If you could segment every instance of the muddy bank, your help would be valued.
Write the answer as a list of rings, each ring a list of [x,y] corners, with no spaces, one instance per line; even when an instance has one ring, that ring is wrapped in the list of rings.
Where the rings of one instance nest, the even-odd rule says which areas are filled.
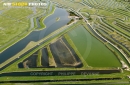
[[[50,48],[53,55],[55,61],[57,65],[57,67],[79,67],[80,66],[81,68],[82,64],[81,66],[82,63],[75,52],[70,46],[67,41],[63,40],[64,39],[60,39],[50,45]]]

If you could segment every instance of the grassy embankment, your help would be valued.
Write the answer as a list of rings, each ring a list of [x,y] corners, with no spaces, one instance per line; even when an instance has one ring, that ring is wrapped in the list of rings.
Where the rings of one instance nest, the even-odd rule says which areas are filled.
[[[75,19],[71,19],[67,24],[67,25],[72,23],[74,20]]]
[[[42,51],[42,50],[41,48],[38,52],[37,61],[36,60],[37,64],[37,67],[41,67],[42,66],[41,63]]]
[[[53,4],[51,12],[48,13],[47,11],[47,15],[40,18],[40,22],[41,28],[39,28],[39,30],[43,30],[41,29],[46,28],[46,26],[43,22],[47,17],[54,13],[55,9],[56,9],[54,5]],[[49,10],[48,9],[48,11],[49,11]]]
[[[66,80],[66,79],[70,79],[71,80],[71,79],[77,79],[78,80],[78,79],[92,79],[92,78],[113,78],[113,77],[121,77],[122,78],[121,76],[122,76],[122,73],[121,76],[119,74],[117,75],[117,74],[112,74],[111,76],[110,74],[102,74],[102,75],[70,75],[70,76],[28,76],[28,77],[17,77],[17,76],[16,77],[2,77],[0,78],[0,81],[16,81],[17,80],[19,81],[19,80],[23,80],[23,81],[29,81],[29,80],[63,80],[63,79]],[[109,80],[101,80],[101,81],[98,80],[98,81],[93,81],[93,82],[102,82],[102,81],[109,81]],[[127,79],[123,79],[122,82],[123,80],[129,81]],[[111,81],[115,81],[115,80],[111,80]],[[87,77],[87,78],[86,78]],[[121,81],[121,80],[120,81]],[[78,81],[79,82],[79,81]],[[58,83],[58,82],[57,83]],[[63,83],[63,82],[62,83]],[[72,83],[72,82],[71,83]]]
[[[56,68],[56,64],[53,56],[50,49],[49,45],[48,44],[47,48],[49,59],[49,66],[55,66]]]

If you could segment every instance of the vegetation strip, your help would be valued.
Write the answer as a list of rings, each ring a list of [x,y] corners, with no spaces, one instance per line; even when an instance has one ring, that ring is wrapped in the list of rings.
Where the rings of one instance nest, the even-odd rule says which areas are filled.
[[[37,61],[37,67],[41,67],[42,66],[41,63],[42,51],[42,50],[41,48],[38,52]]]
[[[121,78],[119,77],[116,77],[112,78],[101,78],[89,79],[83,78],[85,79],[81,78],[83,79],[65,79],[61,80],[63,79],[56,80],[58,79],[54,80],[37,80],[33,81],[35,80],[29,81],[31,80],[27,81],[5,81],[1,82],[0,80],[0,83],[9,83],[7,82],[14,83],[29,83],[36,82],[34,83],[39,82],[62,82],[62,83],[66,81],[69,82],[76,81],[80,82],[78,81],[93,81],[106,80],[121,80]]]

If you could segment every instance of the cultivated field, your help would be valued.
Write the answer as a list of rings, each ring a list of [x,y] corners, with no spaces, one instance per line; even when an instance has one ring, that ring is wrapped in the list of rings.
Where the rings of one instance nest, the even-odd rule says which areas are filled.
[[[73,0],[75,1],[67,0],[50,0],[55,2],[61,4],[67,7],[70,7],[76,10],[80,8],[84,7],[81,3],[80,5],[81,0]]]

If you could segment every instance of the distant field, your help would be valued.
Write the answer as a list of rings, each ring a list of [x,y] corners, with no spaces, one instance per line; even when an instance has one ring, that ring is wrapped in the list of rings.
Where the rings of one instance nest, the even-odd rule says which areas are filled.
[[[70,7],[76,10],[80,8],[85,7],[83,5],[78,2],[81,2],[83,0],[51,0],[53,1],[63,5],[66,6]]]
[[[79,51],[88,64],[89,65],[95,67],[120,67],[121,65],[120,63],[114,54],[102,43],[92,36],[90,34],[83,26],[78,26],[78,27],[68,33],[68,34],[72,40]]]
[[[33,13],[31,9],[27,8],[10,8],[12,9],[5,10],[0,16],[0,41],[1,39],[0,46],[1,46],[6,43],[10,40],[16,36],[17,36],[21,33],[27,31],[27,30],[29,26],[29,19],[27,19],[27,16],[31,15]]]

